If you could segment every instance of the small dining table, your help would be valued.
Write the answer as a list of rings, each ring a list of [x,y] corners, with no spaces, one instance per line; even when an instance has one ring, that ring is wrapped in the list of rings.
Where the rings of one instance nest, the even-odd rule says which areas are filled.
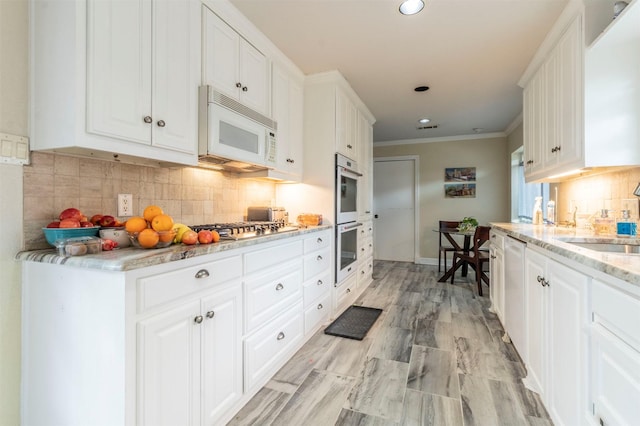
[[[445,236],[445,237],[456,251],[461,251],[467,254],[470,252],[471,238],[474,234],[476,230],[468,230],[462,231],[457,228],[444,227],[432,230],[437,232]],[[443,276],[439,278],[438,282],[446,282],[455,271],[453,261],[451,267],[447,270]],[[468,271],[468,265],[465,263],[462,267],[462,277],[466,276]],[[454,235],[462,236],[464,237],[462,247],[454,237]]]

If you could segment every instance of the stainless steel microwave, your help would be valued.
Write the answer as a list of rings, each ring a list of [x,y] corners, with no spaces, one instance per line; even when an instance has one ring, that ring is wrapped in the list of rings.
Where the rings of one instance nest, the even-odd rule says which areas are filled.
[[[272,168],[276,167],[277,151],[277,122],[251,109],[231,98],[217,91],[210,86],[200,86],[199,103],[199,163],[219,164],[224,165],[227,160],[232,160],[235,171],[253,171],[266,168]],[[246,167],[242,167],[242,163],[246,163]]]

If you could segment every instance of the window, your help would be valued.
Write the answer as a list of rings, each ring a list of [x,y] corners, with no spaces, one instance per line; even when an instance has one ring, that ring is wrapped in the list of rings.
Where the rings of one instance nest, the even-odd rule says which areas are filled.
[[[547,215],[545,207],[549,199],[549,184],[545,183],[525,183],[524,173],[523,148],[521,147],[512,154],[511,171],[512,193],[511,201],[512,207],[512,222],[531,223],[532,221],[533,208],[535,203],[535,197],[539,196],[543,196],[542,205],[543,215]]]

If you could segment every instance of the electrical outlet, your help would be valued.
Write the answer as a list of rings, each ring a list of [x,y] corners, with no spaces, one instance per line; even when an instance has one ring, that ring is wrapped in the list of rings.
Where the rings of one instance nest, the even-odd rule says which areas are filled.
[[[132,194],[118,194],[118,216],[123,216],[125,217],[132,216]]]

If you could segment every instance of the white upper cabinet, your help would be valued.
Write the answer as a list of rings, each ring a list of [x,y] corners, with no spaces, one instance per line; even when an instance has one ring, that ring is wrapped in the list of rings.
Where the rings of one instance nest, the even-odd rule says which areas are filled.
[[[257,49],[207,7],[203,6],[204,20],[203,38],[204,48],[204,84],[211,85],[228,96],[259,112],[268,116],[270,115],[269,60]]]
[[[302,180],[303,166],[303,92],[302,84],[282,67],[274,63],[272,71],[272,117],[277,123],[277,170],[286,175],[282,176],[291,181],[298,181]]]
[[[34,150],[55,150],[71,153],[139,162],[173,163],[195,165],[197,161],[197,91],[200,69],[200,8],[196,2],[159,0],[144,2],[129,0],[114,2],[92,0],[73,2],[57,2],[32,0],[32,100],[31,104],[32,146]]]
[[[357,117],[358,111],[356,107],[346,94],[340,88],[336,88],[335,102],[336,114],[335,120],[336,132],[336,152],[344,155],[353,160],[357,160],[358,152],[357,130],[358,126]]]

